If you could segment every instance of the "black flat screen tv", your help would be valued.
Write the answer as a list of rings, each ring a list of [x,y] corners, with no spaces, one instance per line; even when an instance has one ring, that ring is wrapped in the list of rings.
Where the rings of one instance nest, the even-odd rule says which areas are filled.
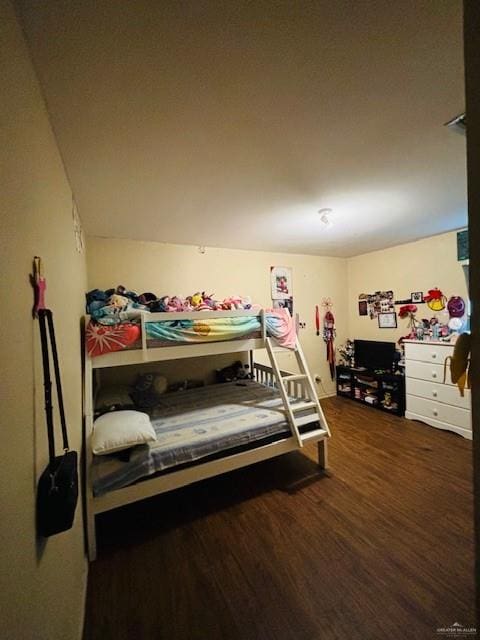
[[[355,366],[375,370],[379,369],[391,371],[393,365],[395,354],[395,343],[391,342],[360,340],[354,340],[354,350]]]

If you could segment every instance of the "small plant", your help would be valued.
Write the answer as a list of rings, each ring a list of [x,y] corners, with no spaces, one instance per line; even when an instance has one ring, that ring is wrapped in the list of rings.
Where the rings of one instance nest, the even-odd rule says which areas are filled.
[[[345,366],[352,367],[354,362],[354,342],[348,338],[347,341],[337,349],[341,359],[341,363]]]

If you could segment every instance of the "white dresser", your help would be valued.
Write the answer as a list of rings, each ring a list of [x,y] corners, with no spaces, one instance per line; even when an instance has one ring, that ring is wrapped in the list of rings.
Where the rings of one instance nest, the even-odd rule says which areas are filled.
[[[447,364],[447,375],[444,385],[444,359],[453,354],[453,345],[440,342],[431,342],[411,341],[405,340],[406,407],[405,418],[418,420],[438,428],[453,431],[467,438],[472,439],[471,412],[471,397],[470,390],[465,389],[465,396],[461,396],[458,387],[452,383],[450,376],[450,369]]]

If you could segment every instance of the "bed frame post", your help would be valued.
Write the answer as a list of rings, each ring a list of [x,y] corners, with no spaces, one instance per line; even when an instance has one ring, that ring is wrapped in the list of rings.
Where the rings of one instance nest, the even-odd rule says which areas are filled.
[[[318,449],[318,463],[320,468],[324,469],[328,469],[328,447],[327,438],[323,438],[323,439],[318,441],[317,445]]]
[[[86,545],[89,560],[92,561],[96,559],[96,544],[95,515],[93,507],[93,499],[91,477],[92,454],[91,449],[91,437],[93,429],[93,383],[92,364],[91,359],[88,354],[86,342],[85,345],[85,364],[84,387],[84,424],[83,451],[85,464],[83,489]]]

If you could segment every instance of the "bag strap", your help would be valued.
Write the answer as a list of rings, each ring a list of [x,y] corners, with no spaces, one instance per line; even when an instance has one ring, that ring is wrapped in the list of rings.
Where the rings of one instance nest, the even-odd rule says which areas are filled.
[[[55,445],[52,398],[52,384],[51,380],[48,341],[49,336],[53,360],[61,426],[63,442],[63,447],[65,451],[69,450],[62,390],[55,335],[53,321],[53,315],[50,309],[39,309],[38,314],[41,340],[44,382],[45,406],[49,454],[49,465],[53,469],[55,460]],[[49,335],[47,336],[47,325]]]
[[[57,395],[62,433],[63,444],[63,448],[66,452],[69,448],[68,437],[67,431],[63,398],[61,379],[56,342],[52,311],[47,308],[46,313],[49,331],[51,348],[53,359],[57,392]]]
[[[54,436],[53,417],[52,394],[52,384],[50,374],[50,370],[47,335],[45,316],[45,309],[39,309],[38,313],[41,343],[43,368],[45,407],[47,428],[49,457],[49,465],[53,468],[55,456],[55,447]]]

